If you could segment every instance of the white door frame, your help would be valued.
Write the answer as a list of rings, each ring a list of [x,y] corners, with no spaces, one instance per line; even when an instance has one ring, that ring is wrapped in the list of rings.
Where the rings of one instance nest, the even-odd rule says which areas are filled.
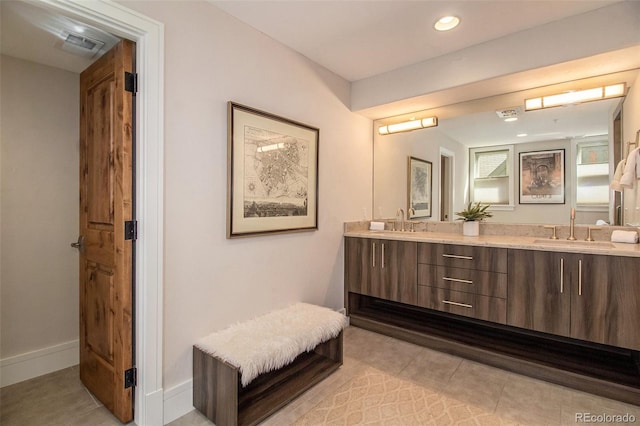
[[[136,97],[136,214],[138,222],[138,239],[136,243],[135,276],[135,331],[136,363],[138,370],[135,392],[135,423],[139,426],[163,424],[163,301],[163,98],[164,28],[163,24],[109,0],[41,0],[44,6],[116,35],[136,42],[136,70],[138,74],[138,93]]]
[[[442,157],[446,157],[449,159],[450,167],[448,171],[448,175],[451,192],[450,196],[448,198],[448,205],[446,206],[447,210],[453,215],[453,202],[455,195],[455,169],[455,154],[454,152],[443,147],[439,147],[440,158],[440,162]],[[447,199],[443,196],[442,191],[439,191],[439,209],[441,210],[444,199]],[[440,179],[442,179],[442,170],[439,171]],[[448,217],[448,221],[453,221],[452,217]],[[442,187],[442,182],[440,181],[438,186]],[[441,217],[440,220],[444,220]]]

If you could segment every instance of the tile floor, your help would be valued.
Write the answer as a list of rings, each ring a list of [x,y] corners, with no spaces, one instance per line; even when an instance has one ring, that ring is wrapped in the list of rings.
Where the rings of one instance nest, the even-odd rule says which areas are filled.
[[[344,364],[339,370],[268,419],[263,424],[269,426],[331,424],[391,424],[426,424],[441,425],[452,424],[475,425],[576,425],[576,413],[590,413],[594,415],[630,415],[635,417],[635,424],[640,424],[640,407],[580,392],[497,369],[353,327],[345,329]],[[79,382],[77,366],[4,388],[0,392],[0,426],[76,425],[89,426],[121,425]],[[371,386],[382,383],[394,389],[404,389],[425,402],[420,408],[420,413],[413,413],[410,417],[387,419],[373,416],[372,411],[361,398],[365,383]],[[169,424],[172,426],[202,426],[212,424],[195,410]]]

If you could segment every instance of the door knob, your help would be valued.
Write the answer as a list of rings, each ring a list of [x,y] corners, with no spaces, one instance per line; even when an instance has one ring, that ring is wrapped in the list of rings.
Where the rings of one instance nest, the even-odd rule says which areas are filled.
[[[81,235],[78,238],[77,242],[71,243],[71,247],[78,249],[80,253],[84,253],[84,243],[85,237]]]

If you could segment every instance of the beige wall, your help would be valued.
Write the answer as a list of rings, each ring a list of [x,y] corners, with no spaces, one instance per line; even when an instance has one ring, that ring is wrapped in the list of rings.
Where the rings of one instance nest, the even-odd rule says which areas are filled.
[[[0,266],[1,336],[0,358],[6,358],[78,339],[78,259],[76,251],[68,245],[78,237],[78,122],[79,76],[73,73],[9,57],[1,56],[1,134],[1,262]]]
[[[165,83],[164,332],[164,389],[168,390],[191,379],[192,345],[197,339],[234,322],[256,316],[297,301],[306,301],[337,309],[343,307],[343,222],[360,219],[362,206],[371,206],[371,121],[348,111],[349,86],[347,82],[205,2],[126,2],[125,5],[165,24]],[[315,126],[320,129],[319,162],[319,231],[228,240],[225,236],[227,145],[226,103],[230,100]]]

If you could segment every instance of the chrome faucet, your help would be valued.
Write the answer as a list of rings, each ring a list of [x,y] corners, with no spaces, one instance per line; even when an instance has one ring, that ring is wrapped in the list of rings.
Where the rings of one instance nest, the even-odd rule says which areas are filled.
[[[574,237],[575,219],[575,208],[571,208],[570,215],[570,235],[567,239],[572,241],[576,240],[575,235]]]
[[[405,231],[404,225],[405,225],[404,209],[400,208],[397,210],[396,216],[400,215],[401,217],[401,227],[400,231],[403,232]]]

